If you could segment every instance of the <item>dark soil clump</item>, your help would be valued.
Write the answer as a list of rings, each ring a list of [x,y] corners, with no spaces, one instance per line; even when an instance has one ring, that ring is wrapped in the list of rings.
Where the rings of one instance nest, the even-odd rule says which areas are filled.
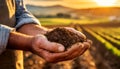
[[[66,49],[70,47],[74,44],[78,42],[84,42],[85,40],[85,36],[82,34],[75,33],[63,27],[57,27],[59,28],[55,28],[54,30],[47,33],[45,35],[49,41],[54,42],[60,43],[60,44],[64,45]]]

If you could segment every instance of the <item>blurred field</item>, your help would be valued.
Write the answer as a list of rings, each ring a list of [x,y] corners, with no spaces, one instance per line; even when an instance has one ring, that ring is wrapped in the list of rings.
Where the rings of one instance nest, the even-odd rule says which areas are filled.
[[[90,24],[103,23],[108,23],[110,20],[107,18],[91,19],[77,19],[63,18],[38,18],[41,23],[43,26],[52,25],[64,25],[77,24]]]
[[[110,22],[110,21],[106,19],[102,19],[90,20],[89,19],[85,20],[72,19],[56,18],[39,18],[40,21],[42,25],[47,27],[50,28],[62,26],[67,26],[72,27],[79,31],[84,33],[87,37],[93,41],[93,44],[90,49],[81,56],[69,61],[62,62],[54,64],[48,63],[46,62],[41,58],[35,55],[30,53],[31,52],[25,52],[24,55],[25,59],[23,60],[25,61],[24,64],[25,69],[120,69],[120,22],[114,21]]]

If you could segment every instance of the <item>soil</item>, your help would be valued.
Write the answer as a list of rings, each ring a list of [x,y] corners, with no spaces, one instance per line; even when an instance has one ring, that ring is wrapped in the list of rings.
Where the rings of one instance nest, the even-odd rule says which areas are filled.
[[[120,57],[114,55],[109,51],[105,48],[104,44],[101,43],[96,39],[84,30],[81,31],[87,36],[87,38],[92,40],[93,42],[93,44],[88,51],[87,51],[82,55],[81,56],[76,58],[72,60],[61,62],[52,64],[50,63],[45,62],[45,60],[44,60],[38,56],[29,52],[24,52],[24,69],[120,69]],[[50,28],[52,28],[51,25]],[[116,25],[119,26],[120,26],[120,25]]]
[[[48,39],[48,40],[52,42],[56,42],[61,44],[65,46],[66,49],[70,48],[72,45],[78,42],[84,42],[85,40],[84,36],[81,35],[73,32],[73,31],[67,29],[63,27],[58,27],[53,30],[45,34],[45,35]]]

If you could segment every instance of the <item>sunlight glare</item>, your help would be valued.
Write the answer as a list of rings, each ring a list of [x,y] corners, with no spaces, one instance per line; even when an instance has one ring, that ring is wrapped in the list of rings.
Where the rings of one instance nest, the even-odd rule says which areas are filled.
[[[116,0],[95,0],[96,3],[101,6],[113,6],[116,2]]]

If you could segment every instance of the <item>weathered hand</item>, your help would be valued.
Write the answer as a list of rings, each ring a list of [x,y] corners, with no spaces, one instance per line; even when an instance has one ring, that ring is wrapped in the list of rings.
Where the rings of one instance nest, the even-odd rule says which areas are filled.
[[[91,43],[91,41],[89,40],[83,43],[77,43],[73,45],[75,46],[73,46],[69,49],[66,51],[58,53],[53,53],[47,50],[42,49],[38,47],[34,49],[33,53],[34,53],[40,56],[48,62],[52,62],[53,63],[63,61],[70,60],[81,55],[90,47]]]
[[[61,46],[63,45],[55,43],[51,42],[50,42],[43,36],[44,37],[40,36],[37,36],[35,35],[40,34],[41,31],[45,31],[46,33],[46,30],[43,30],[41,26],[37,26],[33,24],[27,24],[29,25],[24,25],[23,27],[19,29],[19,32],[34,36],[36,36],[37,37],[34,37],[33,41],[32,39],[31,50],[29,51],[33,52],[33,53],[38,55],[44,59],[48,62],[56,62],[69,60],[81,55],[91,46],[91,41],[89,40],[85,42],[81,43],[74,44],[74,46],[73,46],[69,49],[66,51],[64,51],[64,47]],[[76,29],[70,28],[66,28],[74,32],[76,32],[76,33],[81,35],[82,34],[85,38],[86,40],[85,34],[84,36],[81,32],[74,30]],[[58,49],[59,46],[63,47],[59,49],[61,49],[59,52]],[[45,34],[44,32],[43,35]],[[32,31],[29,31],[30,30]],[[63,51],[65,52],[62,52]]]

